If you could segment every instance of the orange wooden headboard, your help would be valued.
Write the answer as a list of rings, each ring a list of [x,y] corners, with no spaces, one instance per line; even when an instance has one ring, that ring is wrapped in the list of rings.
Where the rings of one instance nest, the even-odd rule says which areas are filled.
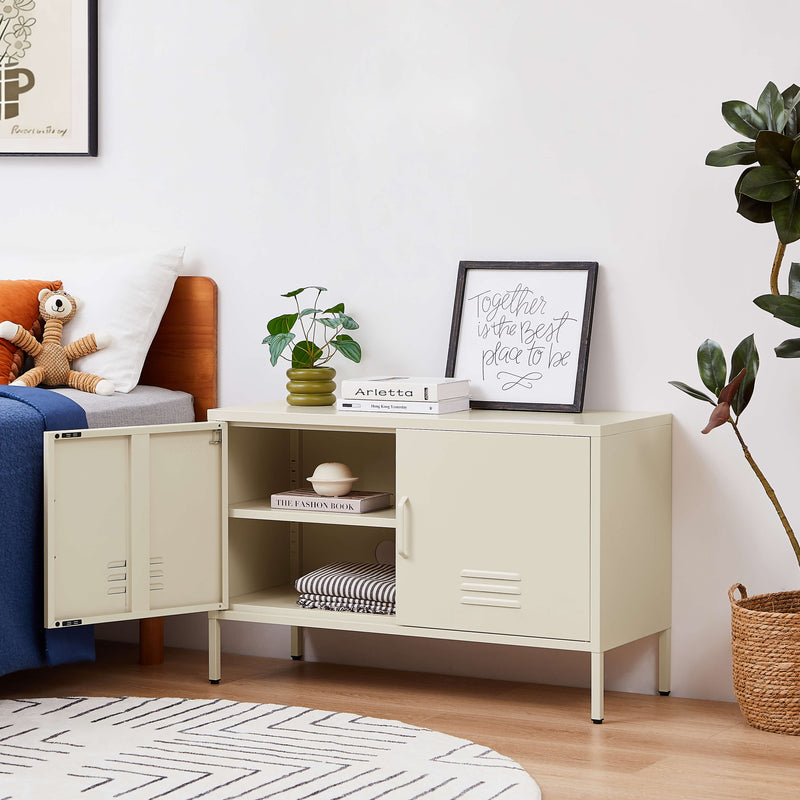
[[[211,278],[196,276],[182,276],[177,278],[171,298],[148,354],[140,380],[140,384],[156,386],[188,392],[194,397],[195,420],[206,421],[208,409],[217,407],[218,374],[217,365],[217,285]]]

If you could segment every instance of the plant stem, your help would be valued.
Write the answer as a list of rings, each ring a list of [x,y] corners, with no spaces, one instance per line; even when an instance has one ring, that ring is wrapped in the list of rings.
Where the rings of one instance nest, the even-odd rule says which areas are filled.
[[[779,295],[780,293],[778,287],[778,278],[786,246],[783,242],[779,241],[777,250],[774,258],[770,280],[770,287],[772,295]]]
[[[800,565],[800,546],[773,489],[751,455],[749,449],[740,434],[737,423],[733,419],[729,419],[748,463],[755,473],[762,485],[767,495],[772,503],[787,534],[799,565]]]

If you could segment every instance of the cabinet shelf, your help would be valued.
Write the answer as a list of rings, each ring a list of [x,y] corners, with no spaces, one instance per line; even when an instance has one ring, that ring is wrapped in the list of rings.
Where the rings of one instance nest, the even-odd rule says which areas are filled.
[[[411,627],[400,623],[395,615],[385,615],[303,608],[296,604],[298,593],[292,585],[282,585],[231,598],[227,610],[209,612],[212,619],[296,626],[302,628],[339,630],[473,642],[488,642],[516,646],[534,646],[550,649],[572,650],[586,652],[591,648],[588,642],[541,638],[533,636],[520,636],[471,631]]]
[[[363,513],[346,513],[323,511],[308,511],[297,509],[273,509],[268,498],[237,503],[229,506],[229,518],[282,521],[367,527],[394,528],[396,524],[396,515],[394,507]]]
[[[234,619],[320,628],[329,628],[345,630],[392,633],[401,631],[394,615],[386,615],[304,608],[297,605],[298,591],[291,585],[283,585],[231,598],[229,609],[216,615],[221,619]]]

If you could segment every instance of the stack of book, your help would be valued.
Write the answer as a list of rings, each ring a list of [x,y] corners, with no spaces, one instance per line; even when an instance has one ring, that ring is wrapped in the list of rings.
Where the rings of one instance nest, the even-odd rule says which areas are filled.
[[[469,381],[465,379],[438,377],[400,377],[388,376],[343,380],[341,384],[341,399],[337,399],[337,409],[343,411],[440,414],[469,410]]]

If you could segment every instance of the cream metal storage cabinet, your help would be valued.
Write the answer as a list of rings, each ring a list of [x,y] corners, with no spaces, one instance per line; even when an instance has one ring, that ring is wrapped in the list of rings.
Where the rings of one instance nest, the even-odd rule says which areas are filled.
[[[365,414],[274,403],[211,410],[208,423],[46,433],[46,623],[52,627],[206,610],[209,614],[209,679],[220,680],[220,625],[225,619],[292,626],[292,657],[302,657],[302,628],[322,628],[582,651],[591,654],[591,718],[603,720],[603,660],[605,651],[653,634],[659,634],[658,691],[668,693],[671,565],[671,416],[666,414],[611,412],[571,414],[476,410],[446,415]],[[298,576],[332,561],[374,561],[377,544],[392,539],[396,551],[397,613],[390,616],[300,608],[293,584]],[[359,479],[356,489],[392,492],[394,508],[362,514],[271,509],[270,494],[303,485],[319,462],[345,462]]]

